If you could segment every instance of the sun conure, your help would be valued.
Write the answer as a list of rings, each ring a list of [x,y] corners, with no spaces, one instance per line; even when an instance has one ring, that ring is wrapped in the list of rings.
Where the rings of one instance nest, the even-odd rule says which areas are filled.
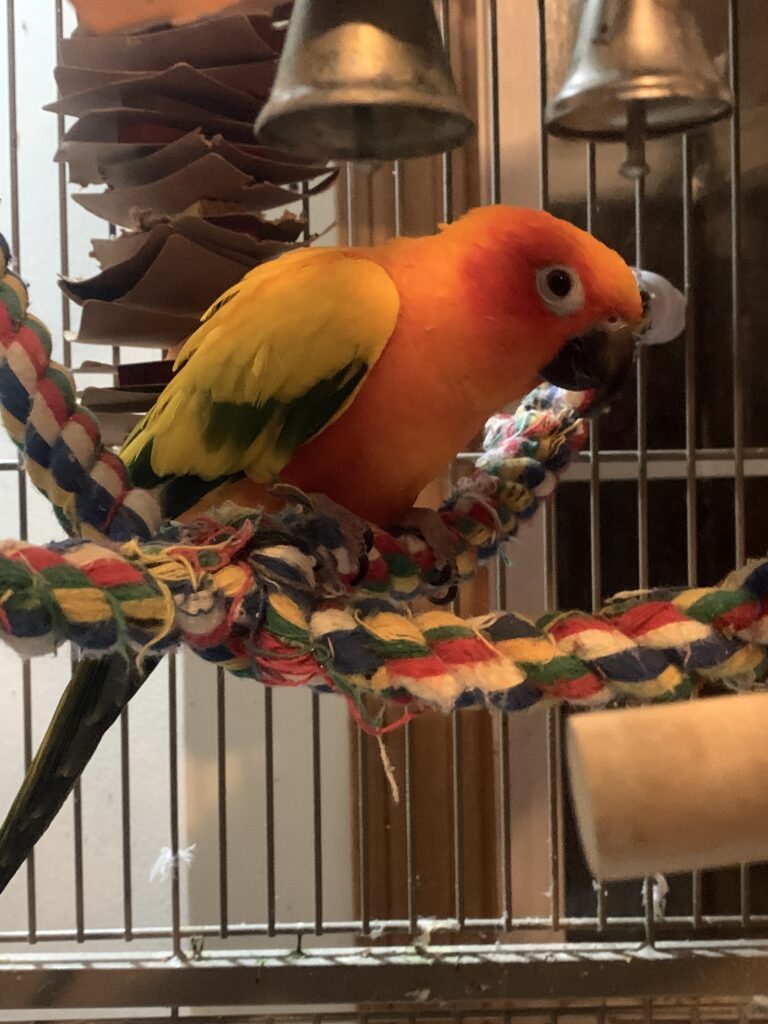
[[[321,491],[365,517],[385,524],[410,506],[421,490],[477,432],[492,412],[522,396],[544,375],[565,386],[613,388],[632,357],[631,324],[641,316],[641,300],[633,274],[618,255],[588,234],[541,211],[495,206],[476,209],[431,237],[398,238],[372,248],[311,248],[294,252],[251,271],[213,305],[178,357],[175,377],[126,444],[123,454],[138,487],[161,487],[166,512],[175,517],[187,511],[213,483],[227,482],[206,504],[234,494],[244,503],[254,496],[252,482],[269,483],[278,476],[308,491]]]
[[[247,506],[263,499],[268,485],[278,478],[310,492],[322,492],[366,518],[386,524],[410,507],[419,493],[478,432],[489,415],[523,395],[543,377],[567,389],[594,388],[603,402],[615,392],[631,363],[642,303],[634,275],[619,255],[582,230],[543,212],[502,206],[475,209],[434,236],[396,239],[372,248],[303,248],[254,269],[213,304],[178,356],[175,376],[126,443],[123,454],[135,485],[157,489],[166,515],[179,517],[231,498]],[[109,725],[146,677],[116,656],[79,665],[0,833],[0,890],[5,886],[57,812]]]

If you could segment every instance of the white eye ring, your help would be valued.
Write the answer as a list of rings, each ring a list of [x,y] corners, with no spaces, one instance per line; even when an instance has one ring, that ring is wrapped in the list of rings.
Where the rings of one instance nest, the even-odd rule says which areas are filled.
[[[583,286],[577,273],[570,267],[563,265],[549,265],[538,270],[536,276],[536,284],[538,292],[547,308],[552,312],[561,316],[569,315],[580,311],[584,304],[585,298]]]

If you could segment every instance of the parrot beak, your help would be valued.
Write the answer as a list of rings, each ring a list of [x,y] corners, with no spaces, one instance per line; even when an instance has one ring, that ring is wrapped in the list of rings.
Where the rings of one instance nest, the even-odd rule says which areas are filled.
[[[584,334],[569,338],[557,355],[540,371],[545,380],[558,387],[572,391],[595,390],[590,412],[599,412],[610,402],[624,384],[634,360],[637,329],[620,319],[603,321]]]

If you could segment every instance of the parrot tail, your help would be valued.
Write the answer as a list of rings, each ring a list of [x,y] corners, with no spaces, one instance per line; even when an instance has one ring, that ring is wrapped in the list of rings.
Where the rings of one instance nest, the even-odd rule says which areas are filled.
[[[97,747],[102,737],[157,664],[157,660],[148,660],[140,671],[133,662],[118,654],[100,660],[88,659],[79,663],[61,698],[44,737],[0,830],[0,893],[4,890],[37,842],[51,824]]]

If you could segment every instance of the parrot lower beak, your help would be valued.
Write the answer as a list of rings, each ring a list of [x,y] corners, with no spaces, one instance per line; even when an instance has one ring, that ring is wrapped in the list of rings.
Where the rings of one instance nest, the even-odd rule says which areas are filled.
[[[569,338],[557,355],[540,371],[545,380],[554,385],[570,391],[594,390],[595,394],[591,406],[591,412],[598,412],[606,406],[621,388],[632,366],[635,352],[636,331],[623,320],[602,322],[584,334]]]

